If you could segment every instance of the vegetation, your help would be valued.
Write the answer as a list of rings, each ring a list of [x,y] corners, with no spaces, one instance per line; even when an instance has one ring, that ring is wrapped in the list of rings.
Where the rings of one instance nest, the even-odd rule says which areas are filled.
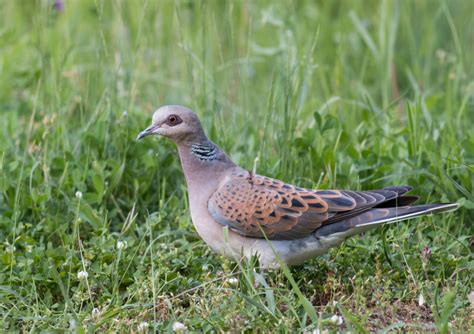
[[[470,1],[175,1],[43,1],[2,1],[0,9],[0,331],[40,331],[44,330],[171,331],[186,327],[190,331],[314,331],[413,331],[466,332],[471,329],[473,309],[468,297],[473,287],[474,123],[474,3]],[[350,240],[326,255],[289,270],[262,273],[254,263],[233,263],[213,254],[195,232],[189,216],[185,184],[174,145],[164,140],[134,141],[137,133],[150,123],[152,110],[169,103],[186,105],[197,111],[210,135],[237,163],[249,169],[256,164],[259,173],[307,187],[365,189],[401,184],[413,185],[422,202],[457,201],[464,206],[456,212],[402,222]]]

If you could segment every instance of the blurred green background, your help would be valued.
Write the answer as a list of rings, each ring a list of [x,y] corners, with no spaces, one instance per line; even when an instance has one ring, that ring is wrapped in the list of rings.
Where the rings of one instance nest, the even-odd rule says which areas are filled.
[[[68,1],[2,1],[0,7],[0,329],[28,331],[58,329],[129,331],[170,331],[177,320],[191,330],[216,331],[271,331],[350,330],[356,331],[395,328],[407,330],[467,331],[472,310],[467,297],[472,288],[472,252],[474,189],[474,2],[463,1]],[[243,167],[251,169],[258,156],[257,172],[307,187],[365,189],[408,183],[424,201],[458,201],[464,206],[454,214],[424,218],[373,232],[291,271],[303,294],[318,312],[319,322],[308,316],[299,296],[282,273],[255,274],[251,264],[237,266],[211,253],[195,233],[188,212],[184,180],[174,146],[165,140],[134,141],[137,132],[149,124],[153,110],[164,104],[183,104],[198,112],[210,137]],[[335,314],[345,317],[341,327],[327,319]]]

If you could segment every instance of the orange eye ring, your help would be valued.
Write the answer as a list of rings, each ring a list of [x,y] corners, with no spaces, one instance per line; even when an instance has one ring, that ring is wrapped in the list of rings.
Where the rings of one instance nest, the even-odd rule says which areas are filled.
[[[182,123],[182,119],[179,116],[175,115],[171,115],[169,116],[168,117],[166,123],[167,124],[170,126],[175,126],[181,123]]]

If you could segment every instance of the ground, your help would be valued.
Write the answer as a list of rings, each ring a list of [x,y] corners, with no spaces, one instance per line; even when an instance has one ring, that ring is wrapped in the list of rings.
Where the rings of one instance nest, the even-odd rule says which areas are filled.
[[[5,1],[0,3],[0,326],[2,331],[93,330],[132,332],[174,331],[251,332],[373,331],[466,332],[472,331],[473,307],[468,297],[473,289],[474,125],[474,3],[470,1],[166,1]],[[421,202],[459,202],[463,207],[454,213],[425,217],[381,228],[349,240],[325,255],[290,269],[264,272],[253,262],[232,263],[212,253],[196,234],[189,216],[185,184],[174,145],[165,140],[134,141],[137,133],[150,123],[153,109],[168,103],[188,105],[198,113],[211,138],[244,168],[305,187],[367,189],[403,184],[412,185]]]

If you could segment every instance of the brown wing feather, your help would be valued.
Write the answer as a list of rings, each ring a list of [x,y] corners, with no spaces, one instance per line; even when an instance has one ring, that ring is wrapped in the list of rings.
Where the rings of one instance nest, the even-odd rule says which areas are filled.
[[[224,225],[245,236],[263,238],[264,234],[270,239],[294,239],[307,236],[329,218],[331,212],[338,212],[352,209],[355,205],[355,201],[351,198],[346,196],[340,191],[329,191],[321,196],[315,191],[301,188],[263,176],[253,175],[245,171],[241,171],[232,175],[211,197],[208,204],[209,212],[220,224]]]
[[[222,225],[227,226],[239,234],[249,237],[276,239],[295,239],[304,237],[315,231],[319,226],[344,220],[358,215],[380,204],[394,199],[408,191],[408,187],[394,187],[387,189],[359,192],[339,190],[313,190],[296,187],[281,181],[239,170],[231,175],[228,179],[210,198],[208,204],[208,210],[215,220]]]

